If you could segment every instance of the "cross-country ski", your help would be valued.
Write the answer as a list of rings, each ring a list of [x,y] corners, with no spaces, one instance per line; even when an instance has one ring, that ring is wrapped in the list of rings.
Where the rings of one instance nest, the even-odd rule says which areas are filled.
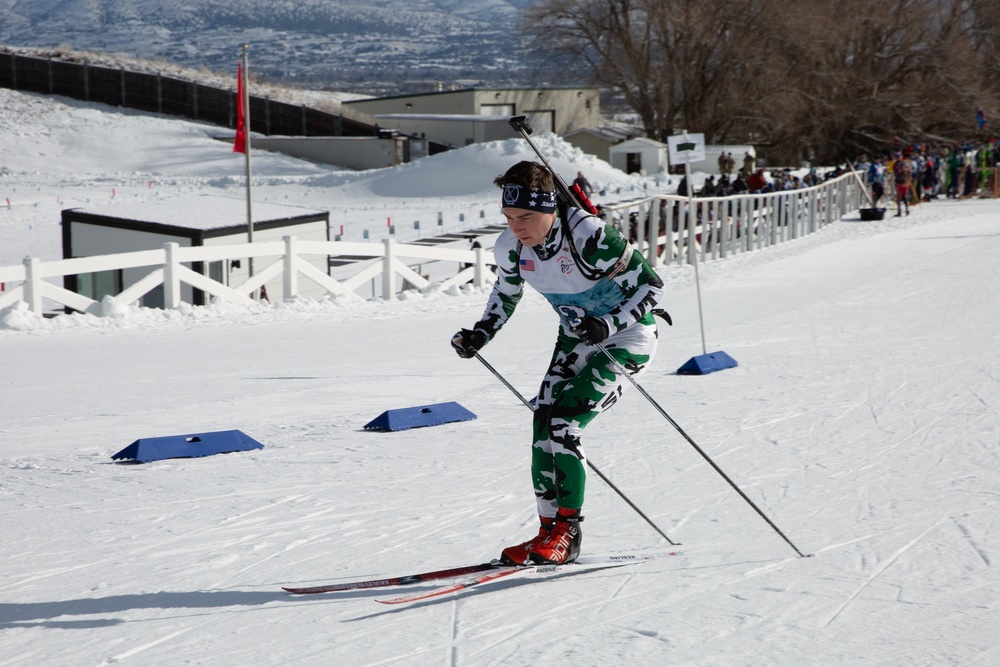
[[[340,582],[304,587],[286,586],[282,589],[292,594],[303,595],[397,586],[407,586],[432,581],[459,577],[481,573],[485,578],[507,570],[534,570],[538,566],[510,567],[506,566],[495,560],[488,563],[461,566],[400,576],[385,577],[354,581]],[[608,566],[616,564],[622,565],[643,562],[665,554],[639,555],[622,554],[624,555],[586,556],[578,559],[577,565],[599,565]],[[677,555],[681,552],[671,552],[665,555]]]
[[[440,579],[456,577],[496,569],[500,563],[485,563],[401,576],[320,585],[308,587],[282,587],[287,591],[294,594],[314,594],[361,589],[408,585]]]
[[[644,563],[659,557],[653,553],[649,555],[628,555],[583,557],[572,563],[517,566],[501,566],[490,572],[485,572],[464,580],[425,591],[420,591],[389,599],[378,599],[377,602],[389,605],[409,603],[446,595],[516,575],[552,575],[564,573],[580,573],[590,570],[604,569]],[[675,556],[680,552],[672,552],[664,555]]]

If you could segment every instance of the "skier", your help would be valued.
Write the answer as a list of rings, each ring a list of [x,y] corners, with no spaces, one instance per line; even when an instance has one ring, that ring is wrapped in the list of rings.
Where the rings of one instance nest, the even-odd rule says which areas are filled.
[[[579,554],[586,473],[585,458],[580,439],[583,429],[600,413],[614,405],[628,382],[608,353],[633,376],[649,365],[655,352],[657,333],[652,311],[661,297],[663,282],[648,263],[615,228],[582,210],[557,203],[553,173],[539,163],[522,161],[493,181],[502,191],[501,206],[509,227],[500,234],[493,251],[499,273],[481,320],[454,335],[451,342],[460,357],[472,358],[493,338],[512,315],[523,294],[525,281],[545,296],[560,317],[554,352],[535,400],[531,472],[540,524],[538,533],[528,541],[504,549],[500,560],[508,564],[573,562]]]

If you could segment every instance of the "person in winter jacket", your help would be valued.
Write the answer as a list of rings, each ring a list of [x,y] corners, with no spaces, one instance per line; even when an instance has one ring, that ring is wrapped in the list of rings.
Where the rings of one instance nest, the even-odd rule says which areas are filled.
[[[902,207],[905,206],[906,214],[909,215],[909,191],[912,173],[912,169],[908,159],[898,156],[893,165],[893,173],[896,191],[897,212],[896,217],[902,216]]]
[[[873,207],[878,207],[879,200],[884,196],[885,188],[885,169],[880,158],[876,158],[871,164],[868,170],[867,175],[868,181],[871,191],[873,203]]]
[[[761,168],[754,172],[747,180],[747,188],[751,194],[762,192],[765,188],[767,183],[764,173],[764,169]]]
[[[461,330],[452,337],[452,345],[460,357],[471,358],[494,338],[515,311],[527,284],[542,294],[560,317],[553,353],[535,399],[531,464],[531,478],[539,519],[538,533],[531,539],[504,549],[500,559],[508,564],[573,562],[580,552],[586,474],[585,457],[581,440],[586,425],[615,404],[629,383],[621,369],[634,376],[648,367],[656,350],[657,330],[652,311],[662,297],[663,282],[642,255],[613,227],[588,212],[557,201],[554,176],[544,165],[526,161],[517,163],[493,182],[502,189],[501,206],[508,225],[493,247],[498,274],[482,317],[471,328]]]
[[[593,189],[588,179],[584,175],[582,171],[578,171],[576,179],[572,182],[584,193],[589,200],[593,193]]]

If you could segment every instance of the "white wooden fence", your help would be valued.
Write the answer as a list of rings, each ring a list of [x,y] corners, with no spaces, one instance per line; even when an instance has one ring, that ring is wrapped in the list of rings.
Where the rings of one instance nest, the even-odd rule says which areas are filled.
[[[767,247],[813,233],[865,205],[867,198],[860,181],[849,173],[812,187],[763,194],[694,198],[692,207],[686,197],[659,195],[605,207],[605,216],[624,232],[628,230],[631,239],[653,266],[688,263],[722,258]]]
[[[479,287],[492,280],[483,248],[468,250],[398,244],[387,238],[382,244],[348,242],[300,241],[288,235],[281,242],[188,247],[168,242],[162,249],[43,262],[35,258],[26,258],[22,266],[0,267],[0,282],[21,284],[0,294],[0,309],[18,301],[25,301],[32,312],[41,313],[43,298],[82,312],[103,316],[102,304],[47,280],[86,273],[142,267],[151,267],[146,276],[114,296],[120,302],[133,303],[158,286],[163,286],[165,308],[178,308],[182,282],[222,300],[238,304],[251,304],[253,293],[270,280],[282,276],[283,299],[295,298],[299,292],[299,278],[303,276],[335,295],[362,300],[354,291],[381,274],[383,297],[389,299],[398,292],[397,281],[400,277],[419,290],[427,287],[431,282],[411,268],[404,260],[431,261],[453,261],[472,265],[439,284],[442,289],[472,281]],[[228,286],[194,271],[184,264],[249,258],[272,259],[239,286]],[[347,255],[358,258],[357,271],[349,278],[337,281],[305,260],[308,255],[338,256]],[[367,263],[365,258],[381,260]]]
[[[67,276],[148,266],[150,273],[115,296],[118,301],[131,304],[162,284],[165,308],[179,308],[182,282],[222,300],[238,304],[253,304],[252,295],[265,283],[281,275],[284,300],[297,297],[302,275],[333,295],[361,299],[356,290],[381,276],[382,298],[391,299],[399,292],[399,277],[417,289],[425,289],[431,282],[406,263],[451,262],[470,265],[437,284],[442,290],[471,281],[480,288],[492,281],[492,254],[479,247],[471,250],[396,243],[390,238],[378,243],[300,241],[288,235],[280,242],[189,247],[167,242],[162,249],[50,261],[28,258],[19,266],[0,267],[0,309],[23,300],[33,313],[43,313],[43,298],[80,312],[103,315],[102,303],[69,290],[50,280]],[[605,207],[605,217],[631,237],[653,266],[717,259],[770,246],[809,234],[861,207],[865,196],[860,183],[851,173],[810,188],[766,194],[694,199],[693,208],[685,197],[658,195]],[[230,287],[192,270],[187,264],[249,258],[265,258],[261,269],[241,284]],[[338,281],[305,260],[312,255],[357,257],[355,273]]]

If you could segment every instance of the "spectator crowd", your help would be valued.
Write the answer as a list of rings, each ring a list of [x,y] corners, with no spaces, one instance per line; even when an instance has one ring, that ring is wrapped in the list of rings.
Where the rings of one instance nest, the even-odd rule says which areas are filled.
[[[1000,162],[1000,149],[993,139],[978,146],[971,143],[958,144],[942,147],[929,147],[923,144],[906,146],[903,150],[883,153],[870,161],[863,155],[857,166],[866,176],[874,207],[878,207],[884,196],[896,205],[896,215],[908,214],[910,205],[934,200],[942,196],[953,199],[981,196],[998,197],[998,166]]]
[[[933,200],[943,196],[956,199],[978,196],[999,197],[998,170],[1000,166],[1000,148],[993,139],[978,145],[969,142],[940,147],[931,147],[925,144],[914,144],[895,151],[885,151],[870,160],[863,154],[854,168],[861,172],[868,186],[873,209],[887,202],[896,206],[896,215],[908,214],[910,205]],[[773,170],[767,175],[764,168],[756,168],[754,159],[749,153],[745,156],[742,167],[737,170],[731,153],[722,152],[719,157],[719,176],[709,176],[696,194],[700,197],[720,197],[744,194],[757,194],[810,187],[843,174],[852,165],[839,166],[820,174],[812,167],[803,175],[794,174],[791,169]],[[686,195],[688,185],[684,178],[677,194]]]

